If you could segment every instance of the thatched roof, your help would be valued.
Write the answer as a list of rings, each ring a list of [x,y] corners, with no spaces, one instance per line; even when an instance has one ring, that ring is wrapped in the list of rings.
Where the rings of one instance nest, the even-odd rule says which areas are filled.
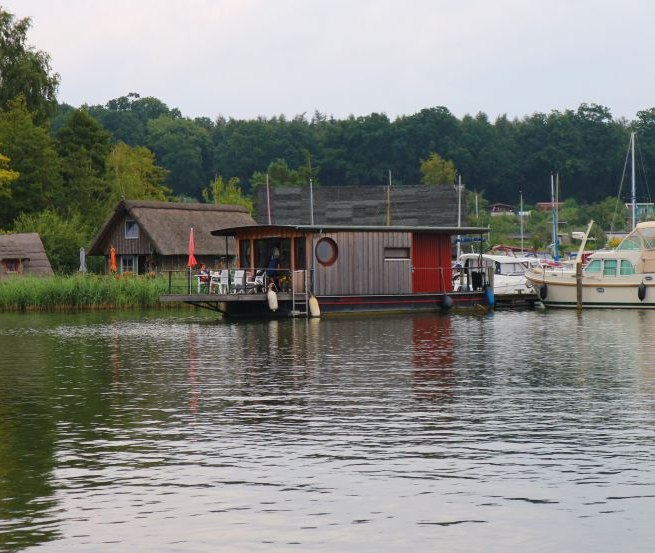
[[[0,235],[0,263],[4,260],[18,260],[22,262],[24,269],[24,273],[40,276],[52,276],[53,272],[42,242],[38,233],[22,233],[18,234],[12,234]]]
[[[393,186],[389,189],[385,186],[331,186],[313,187],[314,224],[351,225],[385,225],[389,208],[391,224],[409,226],[456,226],[458,222],[458,192],[456,186],[441,185],[437,186],[422,185],[418,186]],[[270,188],[271,220],[272,224],[311,224],[310,206],[309,187],[292,187],[280,186]],[[265,187],[259,187],[258,191],[256,219],[263,224],[268,222],[267,202]],[[464,191],[462,191],[461,203],[462,213],[462,220],[466,220],[465,211]]]
[[[143,233],[147,235],[156,252],[161,255],[182,255],[188,253],[190,227],[194,228],[195,255],[215,255],[220,247],[220,251],[225,251],[224,242],[219,242],[210,232],[218,228],[228,228],[234,226],[256,224],[245,207],[233,205],[164,202],[156,201],[134,201],[122,200],[116,207],[112,215],[99,232],[93,241],[88,251],[88,255],[107,255],[110,247],[106,240],[116,225],[126,216],[136,221]],[[230,250],[235,247],[230,243]]]

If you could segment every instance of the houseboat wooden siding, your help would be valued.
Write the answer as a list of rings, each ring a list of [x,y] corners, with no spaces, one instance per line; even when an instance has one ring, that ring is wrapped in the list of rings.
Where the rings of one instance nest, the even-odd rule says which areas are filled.
[[[370,232],[335,232],[315,234],[313,248],[321,238],[331,238],[338,246],[338,258],[332,265],[324,266],[315,261],[315,293],[319,295],[362,294],[402,294],[411,293],[411,262],[409,253],[411,245],[411,233],[378,231]]]

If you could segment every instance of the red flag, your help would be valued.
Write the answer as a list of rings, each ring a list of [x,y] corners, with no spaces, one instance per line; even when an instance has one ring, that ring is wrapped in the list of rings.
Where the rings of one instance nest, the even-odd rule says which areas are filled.
[[[193,230],[192,226],[190,230],[189,243],[189,254],[188,258],[187,267],[192,268],[198,264],[194,254],[195,250]]]

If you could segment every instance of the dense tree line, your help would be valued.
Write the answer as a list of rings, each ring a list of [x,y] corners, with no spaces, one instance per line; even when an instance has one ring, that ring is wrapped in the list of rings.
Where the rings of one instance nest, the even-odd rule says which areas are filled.
[[[43,229],[47,243],[52,233],[52,241],[73,240],[72,251],[88,243],[119,198],[232,202],[252,205],[248,196],[268,179],[272,186],[313,184],[323,186],[387,184],[391,175],[393,185],[448,184],[460,177],[470,191],[475,191],[487,202],[518,204],[519,191],[527,204],[550,199],[550,173],[559,173],[561,196],[582,205],[599,202],[616,194],[621,178],[630,132],[637,131],[642,183],[655,166],[655,108],[640,111],[634,121],[614,118],[607,107],[584,103],[576,109],[538,113],[511,120],[504,116],[492,121],[483,113],[456,118],[446,107],[432,107],[393,120],[381,113],[337,119],[320,113],[242,120],[220,117],[191,119],[156,98],[130,93],[101,105],[76,107],[56,103],[59,76],[51,71],[49,55],[26,44],[30,18],[18,19],[0,7],[0,230]],[[75,260],[63,261],[59,268],[72,270]],[[647,189],[642,188],[639,201],[648,201]]]
[[[156,162],[170,171],[166,183],[177,194],[199,198],[201,189],[219,175],[228,178],[237,177],[247,193],[260,182],[262,174],[283,163],[289,170],[307,174],[311,165],[314,182],[326,186],[387,184],[390,170],[394,185],[425,183],[420,167],[435,153],[452,163],[468,189],[481,191],[489,201],[517,204],[520,190],[526,202],[550,200],[550,173],[559,173],[562,195],[588,204],[616,194],[621,179],[630,131],[638,131],[641,167],[646,177],[655,166],[655,109],[640,111],[635,122],[613,118],[608,108],[593,104],[582,104],[577,109],[533,114],[520,119],[497,118],[493,123],[483,113],[458,119],[445,107],[426,108],[415,114],[390,120],[385,114],[375,114],[338,120],[316,112],[310,119],[303,114],[290,120],[283,116],[250,120],[185,118],[156,99],[132,94],[100,106],[91,106],[86,110],[111,133],[114,140],[145,146],[155,153]]]

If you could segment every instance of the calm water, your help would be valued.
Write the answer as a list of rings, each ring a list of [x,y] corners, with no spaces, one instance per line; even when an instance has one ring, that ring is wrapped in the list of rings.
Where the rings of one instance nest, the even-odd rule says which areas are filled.
[[[455,552],[582,552],[651,551],[655,510],[655,313],[593,312],[499,312],[492,315],[415,316],[231,323],[196,312],[62,315],[1,315],[0,327],[0,549],[57,551],[358,552],[434,551]]]

